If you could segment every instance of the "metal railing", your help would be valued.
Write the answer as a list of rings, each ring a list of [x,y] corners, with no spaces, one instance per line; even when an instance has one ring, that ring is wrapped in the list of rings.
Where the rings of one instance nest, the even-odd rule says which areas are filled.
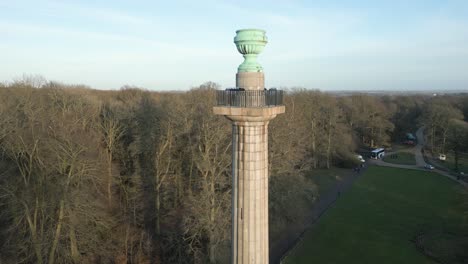
[[[217,101],[217,106],[240,107],[266,107],[277,106],[282,105],[283,101],[283,91],[274,89],[266,90],[252,90],[230,89],[224,90],[218,90],[216,95]]]

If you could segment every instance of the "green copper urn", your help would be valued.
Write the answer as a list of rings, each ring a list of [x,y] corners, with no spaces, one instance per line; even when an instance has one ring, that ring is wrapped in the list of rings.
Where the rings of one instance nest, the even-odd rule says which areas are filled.
[[[238,51],[242,54],[245,59],[243,63],[238,66],[238,72],[262,72],[263,70],[262,66],[257,62],[257,56],[261,53],[267,42],[266,32],[264,30],[256,29],[242,29],[236,31],[236,35],[234,39]]]

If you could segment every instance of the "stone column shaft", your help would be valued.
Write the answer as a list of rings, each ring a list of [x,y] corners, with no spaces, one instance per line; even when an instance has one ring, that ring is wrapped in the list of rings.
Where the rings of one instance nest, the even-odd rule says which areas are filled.
[[[233,217],[233,244],[233,263],[255,264],[260,264],[269,263],[268,218],[268,121],[252,122],[233,122],[233,148]]]
[[[284,106],[244,108],[219,106],[212,109],[216,115],[223,115],[232,121],[232,174],[233,178],[232,189],[232,264],[269,264],[268,201],[268,122],[285,111]]]

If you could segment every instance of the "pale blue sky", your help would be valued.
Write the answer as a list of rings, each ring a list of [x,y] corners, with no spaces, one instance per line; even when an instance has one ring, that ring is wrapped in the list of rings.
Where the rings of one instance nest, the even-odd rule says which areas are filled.
[[[241,28],[261,28],[266,30],[269,42],[259,59],[264,68],[267,87],[296,86],[326,90],[357,89],[395,89],[402,90],[425,89],[468,89],[468,0],[452,1],[448,0],[340,1],[274,1],[174,1],[142,0],[128,1],[112,0],[108,1],[0,0],[0,81],[10,81],[25,74],[39,74],[48,79],[73,84],[81,83],[100,89],[115,89],[128,84],[156,90],[185,90],[207,81],[214,81],[225,87],[234,87],[236,69],[243,59],[233,44],[234,31]]]

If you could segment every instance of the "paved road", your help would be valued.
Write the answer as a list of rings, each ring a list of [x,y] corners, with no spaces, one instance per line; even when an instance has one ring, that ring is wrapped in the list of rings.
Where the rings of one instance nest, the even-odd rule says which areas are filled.
[[[423,132],[425,127],[421,127],[416,131],[416,136],[418,140],[418,144],[413,148],[413,152],[415,156],[416,165],[405,165],[389,163],[385,162],[382,160],[370,160],[370,163],[380,166],[393,167],[398,168],[418,170],[422,170],[427,171],[424,167],[426,164],[424,157],[422,153],[422,150],[425,144]],[[432,171],[447,177],[454,181],[459,183],[468,188],[468,183],[464,181],[455,179],[457,178],[451,175],[447,172],[438,169],[434,169],[430,171]]]

